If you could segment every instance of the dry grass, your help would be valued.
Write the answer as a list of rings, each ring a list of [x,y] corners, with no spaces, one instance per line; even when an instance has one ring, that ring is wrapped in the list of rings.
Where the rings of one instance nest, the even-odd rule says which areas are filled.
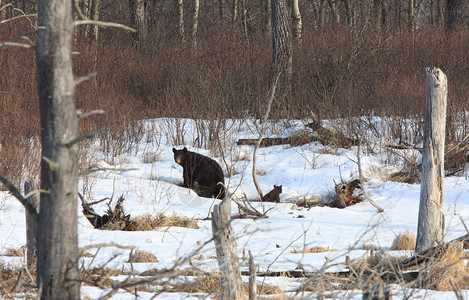
[[[220,279],[219,275],[205,274],[200,276],[195,277],[193,281],[179,283],[172,285],[171,292],[201,293],[207,294],[219,293]],[[258,295],[276,295],[285,293],[283,290],[275,286],[265,284],[263,285],[258,285],[258,290],[257,288]],[[243,289],[245,294],[248,295],[249,289],[248,283],[243,283]]]
[[[136,251],[131,253],[127,262],[132,263],[149,263],[158,262],[157,258],[151,253],[143,250],[138,250]]]
[[[25,248],[24,246],[18,249],[14,249],[8,248],[6,253],[5,256],[14,257],[22,257],[24,256],[24,252]]]
[[[304,247],[294,247],[294,248],[290,253],[300,254],[305,253],[321,253],[326,252],[333,251],[335,250],[328,248],[330,247],[317,246],[311,247],[307,245]]]
[[[31,280],[30,276],[25,273],[22,269],[17,267],[11,268],[11,267],[0,264],[0,296],[5,295],[9,295],[8,299],[12,298],[11,297],[10,293],[24,292],[35,293],[35,282],[32,281]],[[36,275],[35,268],[32,268],[29,272],[34,281],[36,280]],[[22,281],[20,280],[21,284],[15,287],[21,275]],[[15,289],[16,287],[16,291],[12,291]]]
[[[135,224],[136,228],[134,230],[139,231],[151,230],[155,228],[166,227],[183,227],[187,228],[198,229],[197,220],[179,216],[175,215],[174,213],[170,216],[166,216],[161,213],[154,217],[148,214],[137,217],[132,220]]]
[[[432,259],[428,265],[424,270],[426,275],[424,277],[424,286],[427,288],[445,291],[452,290],[452,286],[451,282],[458,284],[462,283],[464,279],[468,278],[469,275],[464,267],[463,260],[462,242],[452,242],[447,245],[444,250],[436,258]]]
[[[415,249],[416,239],[415,234],[412,232],[407,232],[405,233],[399,233],[399,234],[394,240],[391,246],[390,250],[413,250]]]
[[[162,213],[154,216],[147,214],[133,218],[129,220],[112,220],[105,224],[103,227],[104,230],[113,230],[136,231],[150,231],[156,228],[167,227],[183,227],[187,228],[198,229],[197,220],[184,217],[178,216],[174,214],[170,216],[166,216]]]
[[[108,277],[112,276],[125,275],[129,275],[131,273],[120,270],[116,270],[107,268],[99,267],[93,267],[81,273],[81,279],[84,285],[88,285],[104,287],[112,287],[120,282],[116,280],[112,280]]]

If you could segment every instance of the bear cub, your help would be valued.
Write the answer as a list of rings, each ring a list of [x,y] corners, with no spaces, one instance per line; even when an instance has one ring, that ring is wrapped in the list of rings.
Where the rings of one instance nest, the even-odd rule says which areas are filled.
[[[203,197],[223,199],[225,197],[224,178],[223,171],[220,165],[214,160],[201,154],[189,151],[184,147],[181,151],[173,148],[174,158],[175,162],[183,167],[183,186],[194,190],[199,196]]]
[[[274,185],[274,189],[262,197],[262,201],[265,202],[274,202],[279,203],[280,201],[279,196],[282,192],[282,185],[278,186]]]

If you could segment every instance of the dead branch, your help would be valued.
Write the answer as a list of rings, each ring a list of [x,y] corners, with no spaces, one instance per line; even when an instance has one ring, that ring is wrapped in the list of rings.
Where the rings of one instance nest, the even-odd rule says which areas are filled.
[[[97,114],[104,114],[105,112],[104,110],[100,109],[96,110],[94,110],[86,112],[82,112],[81,110],[77,110],[77,115],[78,119],[87,118],[85,117],[91,116]]]
[[[278,80],[281,73],[282,72],[279,72],[274,82],[273,83],[271,90],[270,89],[269,99],[266,112],[264,116],[262,124],[261,131],[259,135],[258,140],[255,147],[253,155],[253,169],[252,174],[254,183],[259,196],[259,200],[262,201],[263,194],[258,182],[257,177],[257,153],[264,134],[266,125],[267,119],[269,115],[271,107],[273,101]]]
[[[112,27],[126,30],[132,32],[137,32],[137,30],[128,26],[117,23],[111,22],[107,22],[92,20],[79,20],[74,22],[74,26],[87,25],[93,25],[101,27]]]
[[[357,162],[360,182],[361,188],[362,186],[363,193],[365,197],[379,212],[383,212],[384,210],[375,203],[369,196],[366,190],[364,183],[364,179],[361,167],[361,161],[360,157],[361,147],[364,135],[364,131],[362,133],[359,140],[357,151]]]
[[[92,72],[88,74],[83,76],[77,77],[76,77],[74,81],[76,85],[77,85],[96,76],[97,74],[96,72]]]
[[[27,209],[30,214],[37,216],[38,212],[33,204],[25,198],[23,196],[20,191],[14,184],[4,177],[4,176],[0,175],[0,181],[10,192],[18,201],[20,201],[23,206]]]

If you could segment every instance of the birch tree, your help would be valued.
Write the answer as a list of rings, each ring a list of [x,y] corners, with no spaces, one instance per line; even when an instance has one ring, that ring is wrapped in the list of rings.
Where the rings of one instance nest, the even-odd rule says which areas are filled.
[[[71,54],[73,22],[72,15],[72,1],[54,0],[39,0],[38,5],[38,15],[37,68],[38,88],[42,133],[41,188],[44,192],[40,196],[40,212],[38,218],[37,256],[38,260],[38,283],[41,294],[41,299],[80,299],[80,287],[78,267],[77,224],[77,192],[78,184],[77,149],[73,142],[76,138],[78,123],[73,99],[74,87]]]
[[[293,29],[293,35],[295,39],[295,40],[299,41],[301,40],[302,28],[302,21],[298,0],[293,0],[292,3],[292,9]]]

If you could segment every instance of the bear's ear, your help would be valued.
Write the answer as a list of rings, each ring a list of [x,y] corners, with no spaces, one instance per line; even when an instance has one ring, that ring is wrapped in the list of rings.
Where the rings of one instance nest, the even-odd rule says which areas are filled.
[[[177,150],[173,147],[172,149],[173,153],[176,153]]]
[[[187,152],[187,148],[185,146],[182,151],[185,153]]]

